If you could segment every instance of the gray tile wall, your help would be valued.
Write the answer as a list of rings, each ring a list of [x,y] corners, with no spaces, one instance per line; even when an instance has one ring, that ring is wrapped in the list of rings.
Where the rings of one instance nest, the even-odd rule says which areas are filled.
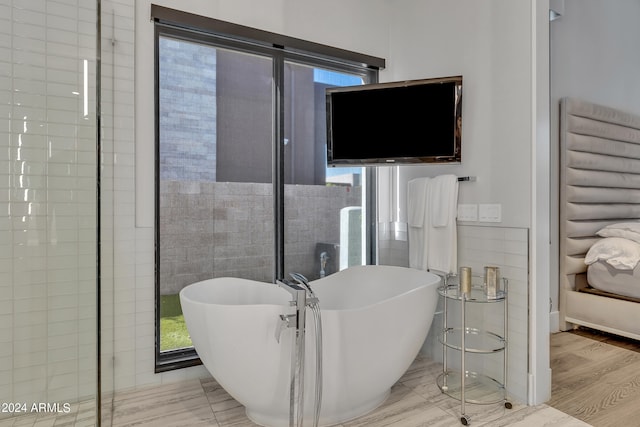
[[[160,118],[161,122],[160,135],[161,142],[160,173],[162,179],[175,180],[187,180],[216,181],[216,140],[217,136],[216,121],[216,49],[206,45],[175,40],[164,37],[160,39],[162,53],[160,60]]]
[[[243,183],[216,183],[163,181],[161,185],[160,228],[160,258],[161,294],[177,293],[188,284],[213,277],[232,276],[268,282],[273,281],[274,245],[273,198],[271,184]],[[340,238],[340,209],[347,206],[361,206],[361,192],[359,187],[296,185],[286,185],[285,190],[285,272],[298,271],[311,279],[319,277],[319,261],[316,256],[316,243],[338,243]]]

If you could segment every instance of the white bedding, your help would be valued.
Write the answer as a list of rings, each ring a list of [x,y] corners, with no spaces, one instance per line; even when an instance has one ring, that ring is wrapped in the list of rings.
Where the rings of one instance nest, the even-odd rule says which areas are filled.
[[[616,269],[625,270],[632,270],[637,266],[640,261],[640,243],[621,237],[606,237],[595,242],[590,248],[585,256],[584,263],[589,265],[597,261],[604,261]]]
[[[636,298],[640,298],[640,264],[636,265],[634,269],[620,270],[614,268],[604,260],[600,260],[595,262],[588,266],[587,273],[587,280],[590,286],[596,289],[624,296]]]

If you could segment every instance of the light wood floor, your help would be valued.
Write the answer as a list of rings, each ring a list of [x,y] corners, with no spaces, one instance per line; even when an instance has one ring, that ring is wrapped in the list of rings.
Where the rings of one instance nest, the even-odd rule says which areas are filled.
[[[622,426],[640,426],[640,342],[594,331],[580,329],[575,331],[552,334],[551,339],[552,396],[548,405],[597,427]]]
[[[193,427],[200,426],[223,427],[256,427],[245,415],[243,406],[236,401],[212,378],[207,378],[149,387],[131,391],[116,393],[111,408],[111,402],[105,402],[102,427]],[[441,393],[436,384],[436,378],[442,370],[441,364],[419,356],[401,379],[393,386],[390,397],[376,410],[358,419],[344,423],[340,427],[460,427],[460,402]],[[503,404],[489,405],[466,405],[466,412],[471,418],[471,427],[538,427],[542,426],[565,427],[588,427],[588,424],[545,404],[532,407],[513,401],[513,409],[505,409]],[[85,427],[94,426],[95,409],[92,401],[84,405],[72,405],[72,413],[63,415],[47,414],[35,414],[0,420],[0,427],[60,427],[64,426]]]
[[[113,427],[217,426],[221,427],[232,426],[252,427],[257,426],[246,417],[243,407],[224,391],[212,378],[203,380],[197,380],[129,392],[117,393],[114,402]],[[442,370],[442,364],[418,357],[407,372],[392,389],[390,397],[376,410],[358,419],[344,423],[339,427],[460,427],[460,403],[442,394],[436,384],[436,377]],[[528,427],[550,426],[559,427],[586,427],[585,423],[546,405],[531,407],[514,401],[513,409],[505,409],[503,405],[467,405],[466,412],[471,418],[471,427],[500,427],[505,426]]]

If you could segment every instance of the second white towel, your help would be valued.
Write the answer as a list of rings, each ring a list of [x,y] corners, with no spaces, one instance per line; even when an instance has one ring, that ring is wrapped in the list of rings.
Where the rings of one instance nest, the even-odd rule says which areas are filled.
[[[441,175],[431,179],[429,186],[429,196],[427,207],[431,221],[427,224],[428,229],[426,233],[427,270],[438,272],[445,274],[457,272],[457,225],[456,221],[458,192],[458,181],[456,175]]]
[[[425,270],[430,270],[442,274],[455,273],[457,269],[457,226],[456,222],[458,189],[457,175],[441,175],[434,178],[419,178],[409,181],[407,191],[407,207],[409,243],[409,267]]]

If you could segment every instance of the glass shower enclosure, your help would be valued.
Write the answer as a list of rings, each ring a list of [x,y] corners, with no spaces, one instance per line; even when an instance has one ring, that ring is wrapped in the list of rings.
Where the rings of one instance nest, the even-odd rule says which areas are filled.
[[[21,417],[20,425],[32,425],[45,418],[55,417],[73,425],[97,425],[100,418],[100,389],[109,389],[108,375],[101,375],[99,337],[100,299],[99,262],[99,201],[98,197],[100,145],[99,140],[99,47],[99,1],[0,0],[0,217],[0,403],[0,423],[7,418]],[[103,233],[105,244],[109,241],[108,229]]]

